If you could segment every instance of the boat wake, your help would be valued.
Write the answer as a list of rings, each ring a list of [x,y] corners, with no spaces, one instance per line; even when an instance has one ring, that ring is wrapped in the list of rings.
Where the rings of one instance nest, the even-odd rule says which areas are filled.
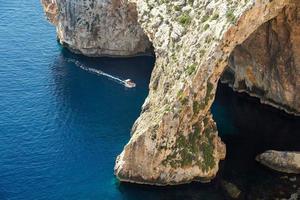
[[[77,60],[73,59],[66,59],[67,62],[71,62],[75,64],[75,65],[81,69],[93,74],[95,74],[99,76],[103,76],[109,78],[109,79],[114,81],[119,84],[123,85],[130,88],[135,87],[135,85],[136,84],[132,83],[129,84],[128,80],[132,81],[130,79],[124,80],[121,79],[117,77],[104,72],[101,70],[93,68],[88,67],[83,64]]]

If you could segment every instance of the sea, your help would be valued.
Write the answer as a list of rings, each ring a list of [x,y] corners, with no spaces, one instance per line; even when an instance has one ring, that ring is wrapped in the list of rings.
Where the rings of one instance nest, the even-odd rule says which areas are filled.
[[[114,177],[113,170],[115,159],[129,140],[131,128],[141,111],[141,107],[148,93],[148,87],[155,60],[154,56],[142,56],[131,58],[90,58],[74,54],[63,48],[57,43],[55,28],[46,20],[40,2],[36,0],[0,0],[0,200],[195,200],[220,200],[229,198],[228,193],[223,186],[224,181],[229,182],[241,190],[241,199],[262,199],[287,198],[300,187],[300,175],[288,175],[275,172],[261,165],[254,160],[256,155],[270,149],[300,151],[300,119],[286,114],[271,107],[260,104],[257,99],[233,92],[227,85],[219,84],[215,101],[211,111],[217,124],[220,136],[227,146],[227,159],[220,163],[220,170],[216,178],[209,184],[194,183],[170,187],[158,187],[121,183]],[[136,88],[125,88],[121,81],[130,78],[137,84]]]

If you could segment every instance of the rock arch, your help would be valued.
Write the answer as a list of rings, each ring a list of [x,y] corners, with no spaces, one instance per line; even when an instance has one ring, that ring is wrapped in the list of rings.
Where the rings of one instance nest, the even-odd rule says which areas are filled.
[[[297,0],[216,1],[204,0],[184,1],[146,1],[138,0],[137,4],[139,15],[139,21],[154,46],[157,57],[156,65],[152,75],[149,95],[144,104],[141,115],[134,124],[132,131],[132,137],[116,161],[115,174],[121,181],[159,185],[171,185],[197,181],[205,182],[211,180],[217,174],[219,161],[225,157],[226,148],[217,134],[217,129],[210,112],[210,108],[215,96],[217,83],[227,65],[229,57],[237,45],[241,44],[256,30],[263,24],[279,15],[284,9],[295,8],[299,4]]]
[[[299,92],[299,71],[300,55],[293,55],[293,60],[280,60],[280,56],[300,52],[300,45],[290,45],[294,42],[300,41],[300,28],[299,21],[300,17],[299,0],[175,0],[171,1],[145,0],[84,0],[78,1],[54,0],[41,0],[49,21],[56,25],[59,41],[75,52],[90,56],[131,56],[148,50],[151,46],[150,40],[154,47],[157,58],[150,85],[150,92],[143,106],[141,114],[132,128],[132,137],[117,160],[115,167],[115,174],[122,181],[146,184],[165,185],[181,184],[193,181],[209,181],[217,174],[219,161],[225,158],[226,150],[225,145],[218,136],[216,125],[210,112],[210,108],[215,96],[217,83],[228,64],[228,57],[233,58],[229,64],[235,74],[232,84],[235,89],[246,91],[261,97],[263,102],[271,104],[294,114],[299,114],[300,110]],[[278,42],[277,46],[285,48],[291,47],[292,52],[278,51],[271,59],[279,55],[278,61],[281,72],[267,71],[271,76],[283,74],[278,84],[266,83],[257,74],[259,65],[249,67],[247,62],[239,62],[240,48],[249,49],[249,43],[259,42],[249,36],[258,33],[264,24],[272,24],[267,21],[275,18],[279,20],[286,19],[286,32],[290,33],[284,44]],[[286,79],[284,65],[292,66],[294,61],[298,67],[294,70],[296,83]],[[256,92],[254,88],[269,88],[271,92],[262,95]],[[255,53],[250,56],[252,61],[258,61]],[[282,35],[282,30],[277,30],[278,36]],[[242,68],[246,68],[242,73],[238,70]],[[278,91],[280,99],[276,99]],[[270,87],[276,85],[275,89]]]
[[[222,82],[227,82],[235,90],[241,92],[246,92],[253,96],[258,97],[262,103],[269,104],[288,113],[300,116],[300,53],[299,49],[300,39],[300,29],[299,8],[295,7],[287,7],[281,11],[277,17],[263,24],[253,33],[242,44],[237,46],[232,53],[229,60],[229,66],[222,78]]]

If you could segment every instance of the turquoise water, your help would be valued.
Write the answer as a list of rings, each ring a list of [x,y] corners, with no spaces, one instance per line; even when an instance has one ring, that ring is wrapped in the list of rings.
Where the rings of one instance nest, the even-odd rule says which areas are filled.
[[[96,200],[111,199],[122,200],[159,199],[163,200],[186,199],[222,199],[226,197],[219,184],[220,180],[225,179],[233,182],[239,186],[247,196],[256,195],[267,196],[280,187],[287,193],[292,191],[288,184],[280,179],[281,174],[275,174],[254,162],[255,155],[269,148],[299,150],[299,119],[287,116],[270,108],[258,104],[252,99],[235,94],[228,88],[221,85],[213,108],[213,112],[221,135],[228,147],[228,159],[222,163],[219,175],[212,184],[191,184],[183,186],[162,188],[118,183],[113,175],[113,168],[115,159],[129,139],[131,126],[139,114],[141,106],[148,92],[148,85],[154,61],[153,57],[142,57],[123,59],[113,59],[109,58],[93,59],[75,55],[63,49],[57,44],[54,27],[45,21],[39,0],[0,0],[0,143],[0,200],[60,200],[65,199]],[[77,60],[84,65],[107,73],[123,79],[132,78],[137,84],[136,89],[128,89],[112,79],[94,74],[81,69],[72,60]]]

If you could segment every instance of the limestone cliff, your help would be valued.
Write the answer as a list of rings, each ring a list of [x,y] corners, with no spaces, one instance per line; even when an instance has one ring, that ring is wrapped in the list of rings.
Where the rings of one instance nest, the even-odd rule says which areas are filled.
[[[127,0],[72,0],[42,0],[43,7],[48,18],[57,28],[57,35],[60,43],[67,47],[74,52],[83,54],[89,56],[130,56],[142,53],[149,52],[151,48],[151,44],[144,32],[137,22],[137,15],[136,4],[128,2]]]
[[[289,113],[300,115],[300,17],[300,6],[298,7],[290,7],[286,8],[275,18],[264,24],[257,30],[242,44],[235,48],[230,59],[229,67],[222,78],[223,81],[228,82],[236,91],[245,91],[252,95],[260,98],[261,102],[269,104],[284,110]]]
[[[48,21],[55,25],[57,24],[57,21],[58,11],[56,2],[53,0],[41,0],[42,5],[45,13],[47,17]]]
[[[145,184],[168,185],[180,184],[195,181],[208,182],[217,175],[219,161],[225,158],[226,150],[225,146],[219,137],[215,122],[213,120],[210,110],[216,91],[217,83],[228,64],[235,75],[232,80],[234,88],[250,91],[254,94],[258,91],[264,91],[259,96],[265,101],[271,102],[275,105],[295,114],[299,111],[299,58],[298,51],[299,31],[297,27],[300,16],[298,9],[299,0],[175,0],[171,1],[151,0],[79,0],[75,1],[57,0],[42,0],[47,16],[57,27],[57,31],[60,41],[74,51],[92,56],[107,55],[131,55],[146,51],[150,45],[148,38],[153,44],[157,58],[150,85],[150,92],[143,106],[142,112],[132,128],[132,137],[117,159],[115,167],[115,174],[122,181],[132,182]],[[256,43],[259,47],[253,48]]]
[[[150,93],[143,106],[143,110],[132,130],[132,137],[116,161],[115,174],[122,181],[161,185],[178,184],[194,181],[208,181],[214,177],[218,170],[219,161],[225,157],[225,146],[217,135],[217,129],[210,113],[210,108],[215,96],[217,83],[227,64],[229,57],[235,48],[242,43],[263,24],[279,15],[286,6],[295,7],[299,0],[235,0],[231,1],[213,0],[197,0],[189,1],[177,0],[173,1],[137,0],[137,6],[140,22],[154,46],[157,58],[150,85]]]

